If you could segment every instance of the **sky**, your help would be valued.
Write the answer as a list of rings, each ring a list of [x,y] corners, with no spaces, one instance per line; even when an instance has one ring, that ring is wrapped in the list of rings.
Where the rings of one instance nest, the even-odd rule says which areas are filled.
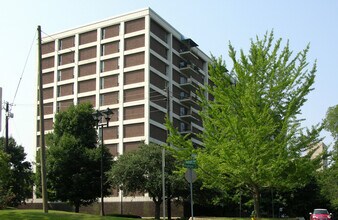
[[[33,0],[2,0],[0,8],[0,25],[1,29],[0,40],[0,87],[2,87],[3,100],[13,104],[11,110],[14,115],[9,122],[9,135],[15,138],[18,144],[24,146],[28,161],[34,161],[35,141],[35,124],[37,73],[37,47],[36,34],[37,26],[41,25],[43,32],[49,35],[80,26],[149,7],[168,22],[186,37],[193,39],[206,54],[218,57],[221,55],[230,69],[231,63],[228,57],[228,47],[230,42],[237,50],[242,49],[246,52],[250,45],[250,40],[258,37],[262,38],[267,31],[273,30],[276,38],[282,38],[285,44],[289,39],[290,47],[296,54],[310,44],[308,59],[310,66],[317,60],[317,74],[313,91],[307,96],[308,100],[302,108],[302,116],[305,120],[303,126],[309,127],[321,122],[325,115],[328,107],[338,105],[338,75],[337,71],[338,55],[338,1],[334,0],[278,0],[210,0],[206,1],[198,0],[172,0],[168,1],[154,0]],[[328,132],[322,132],[325,144],[329,145],[333,140]],[[1,136],[5,136],[4,113],[2,110]]]

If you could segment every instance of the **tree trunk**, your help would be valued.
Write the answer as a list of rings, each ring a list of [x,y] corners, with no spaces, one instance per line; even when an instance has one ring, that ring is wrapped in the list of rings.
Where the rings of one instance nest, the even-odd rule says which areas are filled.
[[[75,208],[75,213],[79,213],[80,204],[78,203],[76,203],[74,204]]]
[[[260,191],[258,187],[256,186],[254,186],[253,191],[254,206],[254,210],[255,214],[254,216],[255,218],[259,218],[260,216]]]
[[[155,204],[155,219],[160,219],[160,213],[161,205],[161,201],[156,201],[155,199],[153,200]]]
[[[168,187],[167,192],[167,196],[168,194],[167,199],[167,210],[168,220],[171,220],[171,196],[170,187]]]

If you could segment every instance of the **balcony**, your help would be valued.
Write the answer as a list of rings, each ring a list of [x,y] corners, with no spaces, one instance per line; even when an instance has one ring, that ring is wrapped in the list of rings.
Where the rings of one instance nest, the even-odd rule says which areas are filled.
[[[188,78],[181,76],[180,80],[180,84],[181,88],[185,89],[185,90],[189,91],[193,89],[196,90],[199,86],[200,83],[198,81],[191,77]]]
[[[187,124],[182,122],[180,125],[180,129],[179,130],[180,134],[184,135],[192,133],[192,128],[191,124]]]
[[[190,76],[196,74],[201,74],[198,67],[196,65],[189,63],[191,62],[182,61],[181,63],[180,61],[179,67],[181,72],[187,76]]]
[[[187,60],[198,60],[199,58],[200,57],[196,56],[194,52],[190,49],[185,48],[181,48],[180,51],[180,53],[181,57],[182,57]]]
[[[179,98],[182,104],[188,105],[197,104],[197,102],[198,98],[196,94],[192,92],[188,93],[184,92],[181,92]]]
[[[180,115],[180,119],[181,119],[187,122],[197,121],[198,120],[194,115],[194,113],[193,113],[191,108],[183,108],[182,110],[181,108]]]

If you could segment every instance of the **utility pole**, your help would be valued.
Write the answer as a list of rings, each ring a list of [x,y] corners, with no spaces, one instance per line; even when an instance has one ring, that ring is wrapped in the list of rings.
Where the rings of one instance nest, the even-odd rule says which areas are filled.
[[[9,125],[8,126],[9,118],[9,104],[10,103],[6,102],[5,111],[6,112],[5,115],[6,116],[5,119],[5,151],[7,154],[8,150],[8,139],[9,139],[8,135],[8,131]]]
[[[166,212],[165,194],[165,190],[166,186],[165,181],[165,149],[163,146],[162,153],[162,188],[163,196],[162,194],[163,215],[163,220],[165,220],[166,216],[165,214]],[[168,82],[166,87],[167,99],[167,115],[169,121],[170,119],[170,91],[169,82]],[[172,218],[171,217],[169,212],[171,211],[171,205],[168,197],[167,205],[168,207],[168,219]],[[169,130],[167,130],[167,136],[169,136]]]
[[[38,33],[38,69],[39,91],[39,101],[40,131],[40,151],[41,173],[41,179],[42,193],[43,207],[43,211],[44,213],[48,213],[48,201],[47,195],[46,174],[46,158],[44,132],[45,132],[44,125],[43,96],[43,92],[42,71],[42,64],[41,59],[42,61],[41,40],[41,26],[39,25],[37,29]]]

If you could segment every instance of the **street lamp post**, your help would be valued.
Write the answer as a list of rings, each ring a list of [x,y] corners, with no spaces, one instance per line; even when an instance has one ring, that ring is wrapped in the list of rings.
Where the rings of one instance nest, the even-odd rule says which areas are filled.
[[[109,108],[107,108],[107,109],[99,111],[100,110],[97,110],[93,113],[92,114],[93,117],[96,122],[96,127],[101,129],[101,155],[100,174],[100,185],[101,203],[101,213],[100,211],[101,216],[104,216],[105,215],[104,210],[104,205],[103,186],[103,144],[104,140],[103,135],[103,128],[105,124],[108,129],[109,125],[109,122],[111,118],[113,113],[111,109]],[[102,123],[102,118],[105,118],[106,122],[106,124],[104,123]]]

